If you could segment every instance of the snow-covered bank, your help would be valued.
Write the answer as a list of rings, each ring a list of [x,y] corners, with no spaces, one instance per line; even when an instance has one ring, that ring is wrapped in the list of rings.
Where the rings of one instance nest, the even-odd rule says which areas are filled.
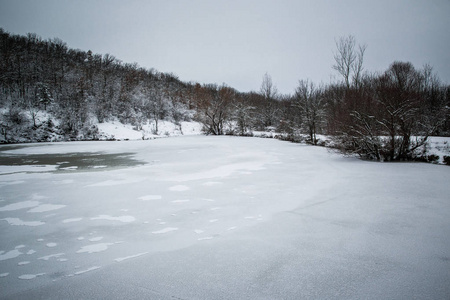
[[[0,146],[0,158],[15,156],[31,158],[24,164],[31,166],[48,156],[58,158],[45,171],[32,173],[26,170],[0,175],[0,299],[66,299],[83,298],[140,299],[252,299],[259,298],[282,299],[400,299],[447,299],[450,295],[450,241],[448,233],[450,226],[450,204],[448,200],[450,176],[447,167],[423,163],[377,164],[333,154],[324,148],[259,138],[191,136],[166,139],[123,142],[88,142]],[[120,166],[113,162],[117,159],[125,160]],[[83,156],[78,160],[74,160],[74,154]]]
[[[64,127],[59,119],[47,111],[37,110],[31,115],[29,111],[24,110],[18,112],[17,119],[20,124],[13,124],[4,117],[11,113],[5,108],[0,108],[0,144],[17,143],[44,142],[78,141],[93,140],[142,140],[173,136],[201,134],[203,125],[199,122],[191,121],[172,122],[167,120],[158,120],[158,122],[148,120],[139,124],[138,126],[120,122],[117,118],[112,117],[108,120],[100,123],[97,118],[91,115],[85,122],[83,126],[70,133],[63,129]]]
[[[118,121],[105,122],[96,124],[99,132],[99,139],[104,140],[143,140],[164,137],[186,135],[196,135],[201,134],[202,126],[199,122],[180,122],[180,124],[175,124],[171,122],[160,120],[156,128],[155,122],[150,122],[147,124],[142,126],[142,129],[138,130],[133,126],[128,124],[123,124]]]

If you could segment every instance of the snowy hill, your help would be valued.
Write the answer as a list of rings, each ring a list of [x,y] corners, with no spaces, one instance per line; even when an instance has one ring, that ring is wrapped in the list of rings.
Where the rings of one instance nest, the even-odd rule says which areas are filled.
[[[130,125],[123,124],[118,121],[114,122],[105,122],[96,124],[99,132],[99,140],[109,140],[113,139],[118,140],[143,140],[164,137],[186,135],[197,135],[202,134],[202,125],[197,122],[182,122],[178,125],[168,121],[158,121],[158,134],[155,133],[155,125],[153,121],[143,126],[141,130],[136,130],[136,128]]]
[[[40,110],[34,112],[32,117],[28,111],[18,111],[17,114],[21,124],[17,124],[9,126],[4,125],[0,137],[0,143],[17,143],[40,142],[53,142],[81,140],[142,140],[163,137],[186,135],[194,135],[202,133],[202,125],[194,121],[187,122],[183,121],[176,123],[165,120],[158,120],[158,130],[156,130],[155,122],[148,120],[138,128],[130,124],[124,124],[112,117],[110,121],[99,122],[95,117],[91,117],[83,128],[75,135],[68,135],[61,130],[61,121],[51,113]],[[10,114],[6,109],[0,110],[0,121],[1,117]]]

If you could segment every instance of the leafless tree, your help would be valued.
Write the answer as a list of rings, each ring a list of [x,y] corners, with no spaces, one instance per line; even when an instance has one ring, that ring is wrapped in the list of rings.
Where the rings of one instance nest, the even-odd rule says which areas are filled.
[[[260,89],[260,93],[264,99],[264,104],[262,112],[263,114],[262,118],[264,127],[273,126],[275,116],[277,112],[276,106],[274,102],[278,95],[278,91],[275,85],[273,84],[271,76],[267,73],[263,76],[263,80]]]
[[[300,125],[305,128],[308,132],[310,138],[310,142],[315,145],[317,144],[317,140],[316,135],[319,128],[325,117],[325,101],[321,94],[321,89],[316,87],[313,83],[308,80],[300,80],[298,86],[295,91],[294,106],[299,110],[301,123]]]
[[[367,47],[366,45],[359,45],[356,49],[356,41],[354,36],[350,35],[346,37],[341,37],[336,43],[337,52],[334,54],[335,64],[332,68],[340,73],[343,77],[347,88],[350,88],[352,82],[357,87],[359,86],[361,79],[363,68],[364,53]]]

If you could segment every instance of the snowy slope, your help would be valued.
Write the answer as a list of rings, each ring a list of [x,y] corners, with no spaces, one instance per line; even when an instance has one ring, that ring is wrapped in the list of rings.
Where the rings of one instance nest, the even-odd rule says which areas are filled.
[[[164,121],[160,120],[158,123],[158,130],[156,135],[156,126],[154,122],[150,122],[144,126],[140,131],[128,124],[123,124],[118,121],[114,121],[95,124],[99,128],[100,139],[107,140],[113,139],[118,140],[142,140],[164,137],[186,135],[196,135],[201,134],[202,126],[199,122],[182,122],[178,125],[168,121]]]
[[[0,299],[7,299],[283,299],[445,299],[450,297],[450,204],[448,200],[450,176],[449,167],[422,163],[382,164],[341,157],[322,148],[267,139],[232,137],[183,136],[167,139],[121,142],[86,142],[0,146],[0,253]]]

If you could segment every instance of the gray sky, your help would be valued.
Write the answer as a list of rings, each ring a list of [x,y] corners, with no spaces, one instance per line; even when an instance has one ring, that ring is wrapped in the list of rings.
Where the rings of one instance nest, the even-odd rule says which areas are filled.
[[[67,43],[69,47],[102,54],[109,53],[124,62],[137,62],[141,67],[154,68],[162,72],[172,72],[184,81],[197,81],[201,83],[224,83],[241,91],[259,90],[264,73],[269,73],[281,93],[292,93],[300,79],[310,79],[316,83],[340,80],[339,75],[331,68],[334,62],[335,40],[342,36],[354,35],[358,43],[367,45],[365,57],[365,69],[372,71],[385,71],[393,61],[411,61],[418,69],[428,62],[444,82],[450,83],[450,0],[444,0],[313,0],[309,1],[295,0],[226,0],[147,1],[131,0],[0,0],[0,27],[11,33],[18,34],[35,33],[45,39],[58,37]]]

